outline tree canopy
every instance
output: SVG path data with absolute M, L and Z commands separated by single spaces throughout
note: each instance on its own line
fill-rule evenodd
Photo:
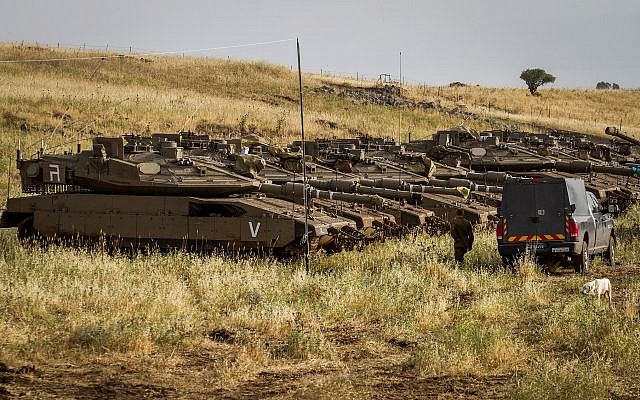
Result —
M 522 71 L 520 78 L 525 81 L 531 94 L 536 96 L 538 87 L 547 83 L 551 83 L 555 82 L 555 77 L 544 70 L 539 68 L 535 68 Z
M 620 88 L 619 84 L 615 83 L 611 83 L 603 81 L 597 82 L 596 89 L 612 89 L 616 90 L 620 89 Z

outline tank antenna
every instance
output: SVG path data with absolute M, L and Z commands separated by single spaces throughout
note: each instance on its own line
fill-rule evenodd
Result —
M 304 210 L 305 228 L 304 241 L 303 245 L 305 246 L 305 268 L 307 275 L 310 271 L 309 260 L 310 247 L 309 238 L 308 215 L 308 201 L 306 169 L 306 159 L 304 127 L 303 102 L 302 87 L 301 62 L 300 61 L 300 47 L 298 38 L 296 38 L 298 72 L 299 94 L 300 113 L 302 149 L 302 159 L 303 181 L 303 200 Z
M 22 160 L 22 156 L 21 141 L 22 140 L 18 139 L 18 146 L 16 152 L 16 168 L 19 168 L 19 165 Z
M 11 178 L 11 158 L 9 155 L 9 158 L 7 166 L 7 200 L 5 204 L 5 208 L 6 207 L 10 198 Z

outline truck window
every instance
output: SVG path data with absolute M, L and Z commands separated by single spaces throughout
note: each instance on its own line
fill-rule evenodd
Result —
M 590 214 L 589 210 L 591 208 L 589 204 L 588 198 L 585 194 L 584 182 L 573 179 L 566 179 L 567 184 L 567 188 L 569 199 L 569 203 L 574 205 L 575 209 L 574 214 L 579 215 L 586 216 Z
M 587 192 L 587 199 L 589 206 L 592 211 L 592 212 L 596 213 L 600 212 L 600 205 L 596 198 L 595 197 L 591 192 Z

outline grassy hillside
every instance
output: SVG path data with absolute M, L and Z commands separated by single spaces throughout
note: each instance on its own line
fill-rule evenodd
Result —
M 528 260 L 516 276 L 501 270 L 492 232 L 478 232 L 477 244 L 461 266 L 455 266 L 450 239 L 419 235 L 369 246 L 361 251 L 314 257 L 309 276 L 299 262 L 176 253 L 131 257 L 107 254 L 99 249 L 42 248 L 19 245 L 12 230 L 0 231 L 0 396 L 126 398 L 157 397 L 165 398 L 258 397 L 301 398 L 401 398 L 422 396 L 525 399 L 562 398 L 582 399 L 635 398 L 640 397 L 640 269 L 635 242 L 640 228 L 640 209 L 633 209 L 618 221 L 620 264 L 613 270 L 596 259 L 589 277 L 568 273 L 544 275 Z M 49 148 L 64 142 L 63 149 L 98 132 L 113 135 L 129 132 L 192 130 L 222 134 L 239 131 L 256 131 L 276 142 L 286 142 L 299 135 L 296 75 L 288 69 L 267 64 L 193 58 L 130 58 L 38 64 L 0 64 L 0 186 L 6 195 L 7 166 L 12 175 L 12 193 L 18 193 L 17 175 L 9 163 L 18 140 L 33 153 L 43 138 Z M 621 116 L 628 132 L 640 135 L 640 91 L 612 91 L 541 89 L 542 97 L 530 97 L 525 89 L 405 87 L 401 96 L 411 107 L 393 107 L 372 94 L 374 83 L 305 75 L 306 131 L 312 136 L 346 136 L 358 134 L 427 137 L 436 130 L 463 123 L 475 129 L 522 123 L 598 133 L 607 125 L 618 125 Z M 608 276 L 614 285 L 614 309 L 578 294 L 581 283 L 599 276 Z M 0 60 L 73 56 L 77 51 L 1 45 Z

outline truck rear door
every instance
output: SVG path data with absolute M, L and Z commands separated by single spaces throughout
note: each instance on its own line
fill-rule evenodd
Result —
M 508 198 L 507 202 L 503 201 L 503 214 L 506 220 L 505 239 L 508 243 L 535 241 L 564 240 L 564 213 L 566 198 L 564 182 L 560 180 L 548 182 L 543 182 L 533 179 L 529 181 L 524 181 L 517 184 L 505 186 L 505 191 L 502 198 Z
M 566 189 L 564 181 L 558 180 L 559 181 L 543 182 L 534 185 L 535 209 L 534 221 L 537 228 L 537 232 L 538 240 L 544 241 L 557 240 L 565 240 L 565 220 L 564 216 L 566 204 Z
M 529 236 L 536 235 L 535 226 L 531 223 L 534 216 L 535 202 L 534 188 L 532 184 L 525 181 L 505 185 L 503 194 L 502 213 L 505 220 L 503 221 L 504 239 L 507 243 L 515 243 L 523 241 L 527 241 Z

